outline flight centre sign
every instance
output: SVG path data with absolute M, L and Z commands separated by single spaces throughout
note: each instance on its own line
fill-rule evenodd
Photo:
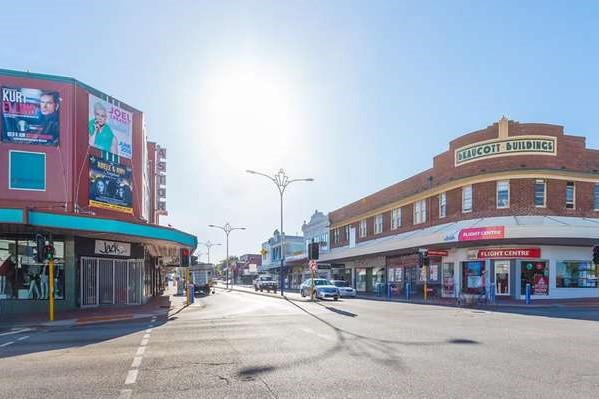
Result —
M 515 137 L 497 139 L 476 143 L 461 147 L 455 150 L 455 166 L 459 166 L 468 163 L 484 159 L 516 155 L 557 155 L 557 146 L 556 137 L 550 136 L 513 136 Z

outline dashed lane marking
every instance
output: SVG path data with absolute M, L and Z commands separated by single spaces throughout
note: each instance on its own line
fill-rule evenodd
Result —
M 146 348 L 142 346 L 143 347 L 139 347 L 136 353 L 136 356 L 142 356 L 144 353 Z
M 131 369 L 133 370 L 129 370 L 125 383 L 125 385 L 135 384 L 138 374 L 138 369 Z
M 0 347 L 6 347 L 14 343 L 16 341 L 10 341 L 5 343 L 0 345 Z
M 146 346 L 147 345 L 149 340 L 147 339 L 143 339 L 140 345 L 142 346 Z
M 125 389 L 121 390 L 121 391 L 118 399 L 130 399 L 132 394 L 132 390 L 130 389 Z
M 142 361 L 142 356 L 136 356 L 133 361 L 131 365 L 131 368 L 139 368 L 140 365 Z
M 17 341 L 25 340 L 26 339 L 30 337 L 31 336 L 23 336 L 18 338 L 17 337 Z
M 0 336 L 5 336 L 9 335 L 22 333 L 25 332 L 33 330 L 30 328 L 25 328 L 23 329 L 14 330 L 2 333 L 0 333 Z

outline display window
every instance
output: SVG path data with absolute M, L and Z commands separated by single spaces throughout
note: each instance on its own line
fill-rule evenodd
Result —
M 495 274 L 495 289 L 496 295 L 503 296 L 510 296 L 510 261 L 505 260 L 500 262 L 499 260 L 494 262 Z
M 486 292 L 485 275 L 486 271 L 485 269 L 485 261 L 470 261 L 466 262 L 462 262 L 462 292 L 470 294 L 481 294 Z
M 454 297 L 455 295 L 454 288 L 455 290 L 454 277 L 454 263 L 442 263 L 442 293 L 443 297 Z
M 597 288 L 597 277 L 595 265 L 593 265 L 591 261 L 558 261 L 556 267 L 556 287 L 561 288 Z
M 49 273 L 47 261 L 40 263 L 36 261 L 37 250 L 34 240 L 14 240 L 0 239 L 0 300 L 49 300 Z M 64 250 L 64 241 L 54 241 L 55 254 L 54 281 L 54 299 L 64 299 L 65 279 Z
M 521 295 L 525 295 L 526 291 L 526 285 L 531 284 L 531 295 L 549 295 L 549 268 L 546 261 L 522 261 L 521 268 Z
M 366 269 L 364 268 L 357 268 L 355 269 L 356 273 L 356 290 L 361 292 L 365 292 L 366 290 Z

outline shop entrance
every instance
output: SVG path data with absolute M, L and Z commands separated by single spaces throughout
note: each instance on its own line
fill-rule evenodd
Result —
M 127 260 L 81 257 L 81 264 L 80 282 L 81 286 L 81 307 L 90 307 L 102 305 L 114 305 L 141 304 L 142 271 L 144 266 L 144 259 L 135 259 Z
M 423 280 L 421 281 L 421 271 L 419 267 L 415 266 L 414 266 L 404 268 L 405 272 L 404 284 L 410 283 L 411 287 L 410 290 L 410 294 L 412 297 L 417 296 L 421 296 L 423 290 L 420 288 L 420 284 L 423 284 Z
M 510 279 L 510 261 L 506 260 L 500 261 L 495 261 L 494 265 L 495 271 L 495 287 L 497 296 L 508 296 L 511 294 Z

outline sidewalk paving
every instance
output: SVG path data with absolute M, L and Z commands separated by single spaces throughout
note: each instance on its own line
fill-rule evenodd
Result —
M 460 307 L 495 308 L 565 308 L 569 307 L 584 308 L 599 308 L 599 298 L 559 299 L 533 299 L 531 304 L 526 304 L 523 300 L 507 299 L 499 298 L 495 303 L 491 303 L 484 305 L 463 305 Z M 458 307 L 457 303 L 455 298 L 431 298 L 425 301 L 421 298 L 414 298 L 408 301 L 404 298 L 396 297 L 378 296 L 374 293 L 358 293 L 355 297 L 361 299 L 394 302 L 440 306 Z M 252 294 L 282 298 L 279 291 L 276 293 L 271 293 L 255 291 L 253 286 L 239 285 L 235 285 L 228 289 L 236 291 L 247 292 Z M 303 302 L 310 302 L 310 297 L 302 298 L 299 294 L 299 290 L 293 289 L 287 289 L 284 292 L 286 299 Z M 222 284 L 216 288 L 226 289 Z
M 177 313 L 187 305 L 185 296 L 176 296 L 176 288 L 169 288 L 160 296 L 151 298 L 148 303 L 141 305 L 130 305 L 103 307 L 83 308 L 72 310 L 56 312 L 54 321 L 49 322 L 47 313 L 40 313 L 20 315 L 12 315 L 5 317 L 0 322 L 0 330 L 15 328 L 38 327 L 65 327 L 134 319 L 165 315 L 170 315 Z

